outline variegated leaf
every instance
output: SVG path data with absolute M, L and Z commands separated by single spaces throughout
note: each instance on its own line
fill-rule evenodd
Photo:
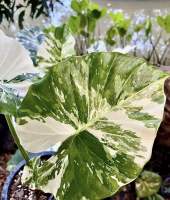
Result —
M 34 67 L 32 62 L 28 54 L 28 53 L 20 43 L 15 39 L 7 36 L 1 31 L 0 32 L 0 103 L 0 109 L 1 113 L 8 113 L 8 112 L 16 115 L 17 111 L 16 111 L 18 106 L 19 106 L 23 98 L 26 94 L 30 85 L 32 84 L 32 80 L 36 75 L 37 77 L 38 72 Z
M 137 195 L 140 198 L 149 197 L 155 194 L 159 191 L 161 184 L 162 180 L 160 175 L 150 171 L 146 171 L 146 170 L 141 173 L 141 174 L 135 182 Z
M 59 62 L 68 57 L 75 55 L 75 50 L 74 48 L 75 44 L 75 40 L 68 28 L 65 24 L 59 27 L 50 27 L 45 31 L 46 33 L 46 39 L 42 44 L 39 49 L 38 53 L 39 61 L 39 66 L 45 68 L 50 67 L 55 65 Z
M 28 73 L 35 73 L 36 71 L 30 58 L 28 53 L 24 47 L 20 45 L 18 41 L 16 39 L 6 36 L 0 29 L 0 80 L 1 82 L 8 81 L 16 77 L 16 76 Z
M 33 177 L 37 172 L 37 179 L 31 178 L 31 174 L 27 178 L 31 184 L 47 192 L 52 192 L 57 199 L 70 199 L 70 195 L 73 199 L 100 199 L 110 195 L 115 192 L 122 186 L 135 179 L 150 156 L 153 142 L 162 117 L 164 103 L 163 84 L 167 74 L 159 71 L 148 65 L 142 60 L 115 53 L 96 53 L 80 57 L 74 57 L 60 63 L 49 70 L 45 77 L 31 86 L 28 91 L 29 84 L 24 85 L 27 78 L 23 73 L 33 71 L 32 64 L 22 48 L 15 41 L 4 36 L 4 40 L 0 44 L 2 47 L 4 44 L 4 52 L 8 52 L 10 44 L 14 44 L 10 48 L 19 48 L 14 58 L 12 53 L 3 55 L 1 61 L 0 70 L 4 75 L 1 74 L 1 88 L 0 109 L 1 113 L 13 114 L 17 120 L 15 125 L 22 143 L 29 151 L 36 152 L 47 148 L 60 141 L 64 141 L 59 149 L 57 154 L 41 166 L 33 165 L 32 171 Z M 16 67 L 15 73 L 9 73 L 10 66 Z M 30 67 L 27 71 L 24 66 L 24 62 L 28 63 Z M 8 62 L 8 58 L 15 62 L 14 63 Z M 20 78 L 13 78 L 16 76 L 20 74 Z M 21 57 L 15 61 L 18 55 Z
M 116 192 L 119 188 L 135 179 L 139 174 L 144 165 L 150 158 L 153 143 L 160 123 L 162 119 L 164 104 L 164 98 L 163 87 L 167 74 L 156 69 L 152 66 L 148 65 L 141 59 L 139 59 L 117 53 L 95 53 L 84 56 L 70 58 L 58 64 L 49 70 L 45 77 L 40 81 L 32 85 L 18 110 L 16 129 L 20 137 L 22 144 L 30 151 L 35 152 L 43 150 L 51 146 L 60 141 L 63 141 L 56 155 L 44 163 L 41 167 L 36 165 L 31 169 L 24 170 L 31 172 L 26 178 L 32 187 L 37 187 L 43 191 L 53 193 L 57 200 L 68 200 L 71 198 L 75 200 L 86 199 L 94 200 L 101 199 L 111 195 Z M 31 176 L 37 172 L 37 179 Z

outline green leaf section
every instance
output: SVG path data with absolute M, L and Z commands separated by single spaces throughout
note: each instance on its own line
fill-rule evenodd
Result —
M 55 155 L 40 166 L 37 161 L 31 161 L 33 166 L 25 169 L 23 180 L 30 184 L 34 188 L 42 189 L 43 191 L 53 193 L 57 200 L 66 200 L 71 198 L 75 200 L 86 199 L 95 200 L 104 198 L 110 196 L 119 190 L 119 188 L 135 179 L 141 171 L 144 165 L 150 157 L 153 143 L 158 128 L 162 118 L 163 110 L 164 106 L 163 102 L 153 100 L 153 95 L 158 92 L 163 95 L 163 85 L 166 78 L 167 74 L 156 69 L 152 66 L 146 64 L 144 60 L 117 53 L 95 53 L 87 55 L 69 58 L 49 69 L 45 76 L 30 87 L 26 95 L 21 103 L 17 105 L 17 114 L 8 108 L 8 112 L 13 113 L 17 118 L 17 120 L 25 123 L 15 124 L 15 126 L 22 143 L 28 151 L 38 151 L 51 146 L 59 141 L 63 142 Z M 7 107 L 11 101 L 2 102 L 3 98 L 0 103 Z M 145 122 L 149 122 L 150 126 Z
M 58 184 L 56 178 L 62 175 L 62 179 L 55 199 L 63 199 L 67 200 L 71 198 L 76 199 L 82 199 L 83 197 L 86 199 L 102 199 L 107 196 L 111 195 L 111 191 L 116 191 L 119 186 L 118 178 L 123 185 L 128 179 L 132 179 L 133 177 L 138 175 L 139 168 L 138 165 L 132 162 L 131 157 L 120 151 L 113 160 L 104 148 L 103 144 L 99 142 L 99 140 L 87 131 L 82 131 L 80 135 L 69 137 L 62 145 L 58 151 L 57 155 L 45 162 L 42 167 L 38 167 L 36 159 L 32 169 L 31 176 L 26 177 L 25 182 L 32 184 L 32 188 L 39 188 L 44 190 L 49 182 L 49 179 L 55 179 L 53 187 L 58 187 Z M 63 170 L 65 174 L 61 174 Z M 30 170 L 29 168 L 24 170 Z M 37 175 L 34 174 L 36 171 Z M 129 165 L 131 166 L 129 169 Z
M 115 13 L 111 13 L 110 15 L 114 23 L 116 31 L 117 31 L 119 35 L 123 37 L 124 36 L 125 36 L 130 25 L 131 21 L 130 19 L 125 17 L 125 16 L 122 12 L 119 12 Z
M 157 22 L 161 28 L 162 28 L 168 33 L 170 33 L 170 15 L 165 15 L 167 16 L 158 16 L 157 18 Z
M 104 8 L 100 8 L 100 7 L 97 3 L 91 2 L 88 0 L 72 0 L 71 5 L 72 9 L 74 10 L 75 14 L 69 18 L 68 23 L 67 23 L 72 33 L 76 35 L 74 36 L 77 36 L 77 40 L 81 38 L 83 38 L 84 45 L 88 45 L 86 47 L 88 48 L 90 44 L 94 42 L 95 41 L 94 34 L 97 24 L 97 23 L 106 13 L 106 9 Z
M 125 45 L 125 41 L 127 41 L 131 40 L 132 36 L 132 34 L 129 30 L 132 22 L 131 23 L 131 19 L 126 17 L 123 12 L 117 12 L 115 13 L 110 13 L 110 16 L 113 24 L 107 31 L 105 41 L 110 45 L 114 45 L 116 44 L 118 39 L 120 39 L 120 44 L 123 48 Z
M 142 199 L 145 200 L 165 200 L 162 196 L 158 194 L 155 194 L 153 195 Z
M 159 191 L 161 184 L 162 180 L 160 176 L 157 174 L 153 172 L 147 171 L 143 171 L 139 177 L 136 181 L 136 186 L 137 196 L 141 198 L 153 196 L 152 195 L 156 196 L 154 195 Z M 152 199 L 154 199 L 153 197 Z
M 75 55 L 75 51 L 74 48 L 75 44 L 75 40 L 73 36 L 71 35 L 70 30 L 67 25 L 64 24 L 64 25 L 57 27 L 52 26 L 44 30 L 46 37 L 45 45 L 42 46 L 39 52 L 38 58 L 39 60 L 38 62 L 40 66 L 49 67 L 53 66 L 64 59 L 71 56 Z

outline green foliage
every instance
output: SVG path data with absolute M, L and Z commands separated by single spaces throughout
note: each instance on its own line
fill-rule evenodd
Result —
M 116 36 L 117 35 L 117 31 L 116 31 L 115 27 L 110 27 L 106 34 L 107 38 L 106 36 L 106 42 L 110 45 L 115 45 L 116 43 L 115 35 Z
M 152 23 L 151 19 L 147 19 L 142 23 L 140 23 L 134 26 L 134 31 L 138 33 L 139 32 L 143 30 L 145 33 L 146 38 L 148 38 L 150 33 L 151 33 L 152 29 Z
M 90 45 L 90 44 L 94 42 L 94 34 L 97 24 L 97 23 L 106 13 L 106 9 L 102 8 L 100 8 L 98 4 L 90 2 L 89 0 L 81 0 L 83 1 L 77 0 L 72 0 L 71 5 L 72 9 L 75 11 L 75 15 L 70 17 L 68 20 L 68 25 L 70 28 L 70 29 L 75 36 L 81 36 L 83 41 L 83 37 L 86 43 L 86 47 L 84 48 L 88 48 Z
M 64 24 L 64 25 L 57 27 L 52 26 L 44 30 L 46 36 L 46 40 L 44 43 L 41 47 L 38 54 L 38 60 L 39 58 L 38 64 L 45 67 L 49 67 L 55 65 L 59 62 L 67 57 L 75 55 L 75 40 L 73 36 L 71 35 L 70 30 L 67 25 Z
M 160 176 L 157 174 L 153 172 L 147 171 L 143 171 L 139 177 L 136 181 L 135 184 L 136 184 L 136 188 L 137 196 L 140 198 L 145 198 L 149 200 L 150 199 L 158 199 L 158 197 L 156 193 L 159 191 L 161 184 L 162 180 Z
M 89 4 L 89 0 L 80 0 L 82 1 L 78 0 L 72 0 L 71 5 L 72 9 L 76 12 L 78 13 L 82 13 L 82 11 L 86 11 L 84 10 L 88 9 Z
M 152 23 L 151 19 L 147 19 L 144 24 L 145 26 L 145 33 L 146 37 L 148 37 L 152 30 Z
M 84 197 L 91 200 L 96 199 L 102 199 L 116 193 L 118 189 L 132 181 L 138 176 L 144 165 L 148 160 L 157 130 L 160 123 L 164 106 L 161 102 L 153 101 L 153 94 L 158 93 L 163 94 L 163 85 L 167 74 L 162 72 L 147 64 L 143 60 L 116 53 L 94 53 L 90 55 L 71 57 L 57 63 L 50 68 L 41 79 L 31 84 L 31 86 L 25 88 L 24 82 L 10 82 L 1 84 L 0 112 L 16 116 L 15 127 L 23 146 L 30 152 L 38 152 L 46 149 L 54 145 L 60 141 L 61 145 L 57 153 L 41 165 L 38 158 L 30 161 L 30 165 L 25 168 L 22 180 L 28 184 L 33 188 L 41 189 L 45 192 L 53 193 L 55 197 L 66 200 L 71 198 L 78 200 Z M 134 119 L 129 116 L 128 112 L 137 109 L 135 108 L 140 107 L 140 112 L 146 114 Z M 64 31 L 60 26 L 57 30 L 58 41 L 62 41 Z M 156 106 L 158 113 L 152 112 L 152 106 Z M 1 66 L 2 71 L 7 66 Z M 24 60 L 18 67 L 22 67 Z M 148 133 L 151 139 L 148 142 Z M 49 31 L 55 32 L 53 28 Z
M 113 24 L 108 30 L 106 34 L 106 42 L 110 45 L 115 45 L 116 43 L 117 37 L 116 39 L 117 35 L 120 41 L 120 45 L 123 47 L 125 46 L 126 42 L 127 41 L 131 40 L 132 35 L 133 34 L 129 32 L 129 30 L 131 23 L 131 19 L 126 17 L 125 16 L 123 12 L 115 12 L 117 13 L 112 13 L 110 14 Z
M 70 26 L 64 25 L 60 27 L 51 27 L 45 30 L 47 36 L 46 47 L 41 48 L 46 51 L 45 58 L 42 54 L 41 59 L 49 69 L 45 71 L 40 79 L 38 72 L 41 73 L 38 69 L 34 72 L 24 50 L 15 41 L 4 36 L 0 37 L 3 51 L 2 52 L 1 58 L 8 58 L 0 66 L 0 113 L 13 115 L 15 118 L 14 124 L 21 142 L 24 147 L 30 152 L 36 152 L 44 150 L 61 141 L 61 144 L 56 154 L 46 161 L 42 163 L 39 158 L 30 160 L 29 165 L 24 168 L 22 181 L 34 189 L 40 189 L 45 192 L 54 194 L 56 199 L 66 200 L 70 200 L 70 197 L 75 200 L 86 199 L 92 200 L 97 199 L 102 199 L 115 193 L 123 186 L 134 180 L 140 173 L 143 167 L 148 160 L 159 125 L 161 123 L 164 104 L 164 95 L 163 91 L 164 85 L 164 80 L 169 76 L 165 73 L 160 71 L 152 66 L 147 64 L 144 60 L 117 53 L 95 53 L 82 56 L 74 56 L 74 39 L 69 30 Z M 148 178 L 148 172 L 143 172 L 137 183 L 139 183 L 138 196 L 154 199 L 162 198 L 156 194 L 160 185 L 158 176 L 154 175 Z M 95 11 L 96 5 L 91 3 L 91 7 L 86 8 L 86 2 L 79 6 L 88 11 L 92 10 L 97 19 L 101 16 Z M 125 38 L 128 34 L 128 27 L 119 28 L 117 32 L 119 36 Z M 86 19 L 79 17 L 81 27 L 86 27 Z M 114 17 L 118 24 L 123 24 L 121 15 Z M 29 70 L 25 71 L 25 66 L 29 67 L 34 79 L 34 83 L 30 77 Z M 144 187 L 146 183 L 152 185 L 150 189 Z M 161 102 L 155 97 L 158 93 L 161 97 Z M 80 32 L 80 34 L 86 37 L 86 32 Z M 6 66 L 12 67 L 16 70 L 9 70 Z M 150 30 L 151 25 L 147 24 L 147 30 Z M 74 9 L 77 9 L 77 5 L 74 5 Z M 84 11 L 80 14 L 84 17 Z M 157 181 L 153 183 L 155 176 Z M 156 111 L 151 108 L 157 107 Z M 150 140 L 147 139 L 149 134 Z M 20 56 L 18 61 L 18 53 Z M 18 78 L 22 76 L 22 80 Z M 78 17 L 79 15 L 71 17 Z
M 158 194 L 154 194 L 154 195 L 147 197 L 143 198 L 143 200 L 165 200 L 162 196 Z
M 158 16 L 157 18 L 157 22 L 161 28 L 162 28 L 168 33 L 170 33 L 170 15 L 165 15 L 167 16 Z
M 28 183 L 34 188 L 35 186 L 44 191 L 53 193 L 55 197 L 66 200 L 71 198 L 78 200 L 84 197 L 87 199 L 102 199 L 115 193 L 119 188 L 133 180 L 137 177 L 148 158 L 148 153 L 150 154 L 156 132 L 161 120 L 155 113 L 150 112 L 149 107 L 156 103 L 156 107 L 161 107 L 163 112 L 163 104 L 152 102 L 152 94 L 163 91 L 163 85 L 166 74 L 162 73 L 150 66 L 146 65 L 143 60 L 121 55 L 114 53 L 95 53 L 89 55 L 77 57 L 72 57 L 58 64 L 49 70 L 45 77 L 39 82 L 31 86 L 27 95 L 24 99 L 18 112 L 18 117 L 29 117 L 25 125 L 20 125 L 20 130 L 28 129 L 31 135 L 32 122 L 34 124 L 33 137 L 37 146 L 26 144 L 29 151 L 40 150 L 39 148 L 48 148 L 43 144 L 53 145 L 62 138 L 63 142 L 55 155 L 40 167 L 36 164 L 32 168 L 26 167 L 23 181 Z M 134 119 L 128 116 L 128 111 L 137 109 L 140 104 L 140 113 L 148 113 Z M 39 132 L 40 125 L 46 127 L 45 135 Z M 146 145 L 145 141 L 148 141 L 148 134 L 153 136 L 150 144 Z M 55 130 L 56 137 L 50 137 L 50 129 Z M 34 173 L 39 178 L 34 179 Z M 54 184 L 51 188 L 51 180 Z M 27 142 L 26 135 L 23 136 Z M 48 90 L 45 88 L 48 84 Z M 84 177 L 82 180 L 78 177 Z M 149 128 L 147 124 L 151 124 Z
M 125 17 L 124 13 L 120 12 L 116 12 L 118 13 L 111 13 L 110 15 L 116 29 L 118 33 L 121 37 L 124 37 L 127 33 L 128 29 L 130 25 L 131 21 L 130 19 Z

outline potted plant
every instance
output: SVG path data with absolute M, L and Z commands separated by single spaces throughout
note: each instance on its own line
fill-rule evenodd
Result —
M 21 152 L 26 161 L 26 164 L 21 174 L 22 185 L 28 185 L 32 191 L 37 189 L 53 195 L 55 199 L 64 200 L 72 199 L 77 200 L 96 199 L 103 199 L 113 195 L 123 186 L 131 182 L 138 177 L 143 167 L 150 158 L 153 144 L 159 126 L 162 120 L 165 99 L 163 90 L 164 82 L 168 74 L 159 70 L 153 66 L 148 64 L 142 59 L 116 53 L 94 53 L 81 56 L 70 56 L 59 61 L 55 59 L 56 48 L 53 48 L 47 51 L 49 54 L 46 63 L 50 62 L 50 67 L 42 72 L 39 67 L 35 69 L 29 57 L 23 48 L 14 40 L 2 35 L 0 39 L 1 56 L 0 75 L 1 80 L 0 89 L 0 112 L 5 114 L 12 133 Z M 30 159 L 27 152 L 37 153 L 45 150 L 60 142 L 60 145 L 57 151 L 49 158 L 43 160 L 38 156 Z

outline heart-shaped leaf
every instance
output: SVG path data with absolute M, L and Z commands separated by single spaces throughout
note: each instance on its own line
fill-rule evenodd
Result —
M 27 175 L 26 181 L 33 187 L 37 187 L 43 191 L 53 193 L 56 199 L 66 200 L 71 198 L 75 200 L 86 199 L 101 199 L 111 195 L 116 192 L 119 188 L 135 179 L 139 174 L 144 165 L 150 158 L 153 143 L 159 126 L 162 119 L 164 104 L 164 98 L 163 87 L 167 74 L 158 70 L 152 66 L 146 64 L 143 60 L 117 53 L 94 53 L 88 55 L 77 57 L 72 57 L 58 64 L 49 70 L 44 78 L 32 85 L 17 110 L 17 122 L 15 126 L 22 143 L 28 151 L 35 152 L 43 150 L 59 142 L 63 142 L 60 147 L 56 155 L 44 163 L 41 167 L 33 164 L 33 168 L 25 171 L 33 172 Z M 38 174 L 36 181 L 33 176 L 36 172 Z
M 15 126 L 19 137 L 25 148 L 31 152 L 35 152 L 43 150 L 59 142 L 63 142 L 58 151 L 54 156 L 40 166 L 38 159 L 32 160 L 25 180 L 32 186 L 41 189 L 46 192 L 53 193 L 56 199 L 66 200 L 71 198 L 75 200 L 86 199 L 101 199 L 111 195 L 117 191 L 120 187 L 130 182 L 136 178 L 144 165 L 150 157 L 153 143 L 158 128 L 162 118 L 164 103 L 163 85 L 167 74 L 160 71 L 151 66 L 147 65 L 143 60 L 116 53 L 95 53 L 78 57 L 73 57 L 61 62 L 50 68 L 44 77 L 34 83 L 30 77 L 30 73 L 37 73 L 33 67 L 32 63 L 24 49 L 14 40 L 2 35 L 0 42 L 0 48 L 4 47 L 2 50 L 0 70 L 1 72 L 0 78 L 1 82 L 0 87 L 0 112 L 14 115 L 16 119 Z M 23 172 L 27 171 L 27 166 Z

